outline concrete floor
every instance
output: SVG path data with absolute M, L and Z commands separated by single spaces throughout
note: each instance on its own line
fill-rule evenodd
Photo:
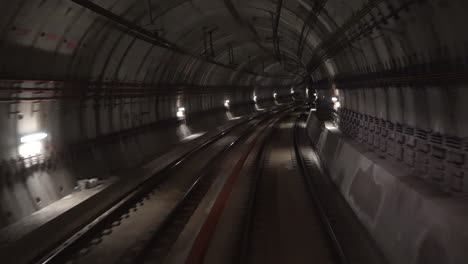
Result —
M 78 190 L 72 193 L 42 209 L 26 217 L 19 221 L 0 230 L 0 250 L 12 243 L 19 240 L 35 230 L 48 223 L 59 216 L 100 192 L 115 182 L 115 180 L 111 180 L 101 181 L 99 185 L 94 188 L 82 190 L 83 191 Z

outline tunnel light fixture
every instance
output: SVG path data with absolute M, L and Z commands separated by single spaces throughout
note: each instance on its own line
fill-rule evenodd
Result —
M 39 132 L 41 133 L 36 133 L 28 135 L 26 135 L 20 138 L 20 142 L 23 143 L 28 143 L 33 142 L 40 141 L 48 137 L 48 134 L 43 132 Z
M 277 96 L 277 93 L 275 92 L 274 91 L 273 96 L 276 100 Z
M 241 116 L 235 116 L 229 111 L 226 112 L 226 118 L 227 116 L 228 120 L 237 120 L 243 117 Z
M 331 99 L 331 100 L 333 103 L 333 107 L 336 112 L 341 106 L 341 104 L 336 96 L 333 96 Z
M 230 107 L 230 100 L 225 100 L 224 105 L 227 109 L 228 108 Z
M 337 102 L 334 103 L 334 107 L 336 111 L 337 110 L 341 107 L 341 103 L 337 101 Z
M 27 157 L 36 156 L 42 154 L 43 148 L 43 140 L 48 137 L 48 134 L 43 132 L 38 132 L 40 133 L 37 133 L 26 135 L 20 138 L 20 142 L 23 143 L 19 145 L 18 151 L 20 156 L 25 158 Z
M 261 108 L 260 108 L 258 104 L 255 104 L 255 107 L 257 111 L 264 111 L 267 109 Z
M 253 96 L 253 100 L 256 104 L 257 102 L 257 100 L 258 98 L 254 92 Z
M 179 119 L 184 119 L 185 117 L 185 108 L 183 107 L 179 107 L 177 112 L 176 115 Z
M 293 94 L 294 94 L 294 89 L 292 87 L 290 93 Z
M 18 151 L 20 156 L 24 158 L 36 156 L 42 154 L 43 148 L 43 142 L 39 141 L 32 141 L 34 142 L 25 143 L 20 145 Z

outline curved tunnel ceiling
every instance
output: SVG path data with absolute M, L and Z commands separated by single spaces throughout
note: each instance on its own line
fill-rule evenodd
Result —
M 3 3 L 0 20 L 1 43 L 0 56 L 0 72 L 4 89 L 1 96 L 3 102 L 30 102 L 67 99 L 77 99 L 71 104 L 83 104 L 83 100 L 100 100 L 104 98 L 127 98 L 155 96 L 176 96 L 175 102 L 190 101 L 191 96 L 214 96 L 225 97 L 228 93 L 235 104 L 251 101 L 253 92 L 261 99 L 272 98 L 273 91 L 287 95 L 291 87 L 304 88 L 313 84 L 315 89 L 329 89 L 332 82 L 338 86 L 350 78 L 354 81 L 376 78 L 368 73 L 400 69 L 422 62 L 436 62 L 439 57 L 464 58 L 466 35 L 463 28 L 467 6 L 466 1 L 422 0 L 275 0 L 174 1 L 82 0 L 46 0 L 38 1 L 22 0 Z M 200 108 L 208 110 L 209 100 L 201 98 Z M 84 122 L 90 113 L 80 113 L 74 116 Z M 173 108 L 168 115 L 176 116 Z
M 436 8 L 443 5 L 444 1 L 424 4 L 418 0 L 395 1 L 391 0 L 355 1 L 320 0 L 276 1 L 122 1 L 71 1 L 21 1 L 4 4 L 1 24 L 2 34 L 2 76 L 13 79 L 59 79 L 141 81 L 147 83 L 181 83 L 206 85 L 224 82 L 228 78 L 233 85 L 254 81 L 290 85 L 302 82 L 328 59 L 336 57 L 335 65 L 327 68 L 328 73 L 335 72 L 347 67 L 358 68 L 387 61 L 392 57 L 400 57 L 421 49 L 420 44 L 441 42 L 436 40 L 427 41 L 430 34 L 418 29 L 424 19 L 419 15 L 417 21 L 413 18 L 419 12 L 444 12 Z M 433 37 L 450 33 L 444 27 L 454 23 L 447 21 L 437 23 Z M 460 2 L 446 8 L 454 9 L 465 4 Z M 236 71 L 242 73 L 245 77 L 232 78 Z M 231 46 L 234 59 L 229 59 Z
M 3 8 L 2 35 L 2 75 L 17 79 L 85 79 L 142 81 L 146 83 L 178 82 L 204 85 L 215 84 L 238 71 L 248 76 L 262 76 L 265 83 L 294 84 L 303 80 L 328 58 L 343 49 L 340 45 L 354 37 L 352 33 L 363 35 L 363 26 L 372 27 L 372 23 L 381 24 L 379 18 L 398 16 L 398 9 L 412 7 L 417 1 L 371 1 L 365 4 L 361 1 L 231 1 L 82 1 L 23 1 L 7 3 Z M 371 34 L 392 35 L 382 29 Z M 232 47 L 233 59 L 229 65 L 229 47 Z M 159 39 L 170 44 L 154 45 Z M 242 82 L 231 78 L 232 84 Z M 389 27 L 398 27 L 395 21 Z

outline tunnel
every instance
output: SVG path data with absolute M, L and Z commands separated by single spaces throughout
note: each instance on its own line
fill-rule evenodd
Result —
M 218 264 L 222 263 L 457 264 L 468 263 L 468 118 L 468 32 L 468 2 L 464 0 L 58 0 L 19 0 L 0 2 L 0 248 L 0 263 L 161 263 Z

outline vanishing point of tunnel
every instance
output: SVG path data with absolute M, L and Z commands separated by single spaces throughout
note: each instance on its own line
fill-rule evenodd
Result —
M 0 3 L 0 264 L 108 264 L 158 263 L 175 264 L 468 264 L 468 0 L 5 0 Z

